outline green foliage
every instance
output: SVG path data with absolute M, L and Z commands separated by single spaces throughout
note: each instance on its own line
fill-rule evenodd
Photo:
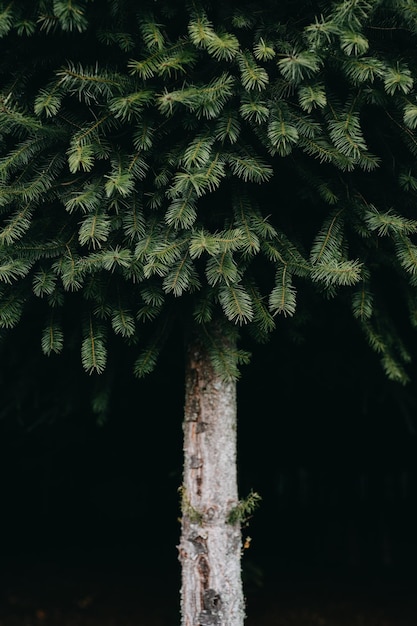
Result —
M 410 69 L 399 64 L 401 63 L 396 63 L 396 65 L 392 67 L 388 67 L 384 75 L 384 81 L 385 89 L 389 95 L 392 95 L 399 91 L 405 94 L 409 93 L 413 86 L 413 80 Z
M 408 357 L 389 323 L 383 325 L 381 275 L 388 270 L 398 276 L 392 301 L 408 304 L 412 321 L 417 283 L 416 202 L 417 106 L 415 49 L 417 24 L 413 3 L 394 0 L 337 0 L 315 12 L 314 3 L 241 3 L 238 7 L 213 0 L 201 3 L 126 2 L 89 0 L 36 0 L 30 4 L 19 0 L 0 6 L 0 42 L 2 49 L 0 104 L 0 327 L 13 328 L 34 296 L 45 317 L 41 348 L 47 355 L 62 350 L 63 335 L 55 314 L 74 297 L 83 327 L 81 362 L 88 373 L 102 373 L 107 361 L 107 329 L 138 348 L 134 370 L 141 377 L 153 369 L 173 319 L 191 320 L 208 342 L 213 362 L 228 380 L 238 376 L 238 365 L 249 357 L 243 350 L 225 350 L 210 334 L 211 324 L 222 319 L 224 333 L 234 339 L 243 325 L 262 342 L 284 316 L 295 316 L 300 295 L 312 289 L 329 297 L 340 294 L 350 306 L 372 349 L 380 353 L 385 371 L 394 380 L 405 380 Z
M 374 298 L 369 283 L 369 272 L 365 271 L 362 274 L 362 281 L 357 286 L 352 295 L 352 311 L 355 318 L 362 322 L 365 322 L 371 319 L 373 312 L 373 304 Z
M 313 83 L 311 84 L 302 85 L 299 89 L 299 99 L 300 105 L 305 112 L 310 113 L 313 109 L 317 108 L 321 108 L 325 107 L 327 103 L 327 99 L 324 85 L 319 83 Z
M 0 328 L 10 329 L 17 325 L 23 312 L 23 307 L 25 302 L 21 295 L 21 294 L 4 289 L 0 285 Z
M 43 330 L 41 338 L 41 343 L 42 351 L 44 354 L 49 356 L 50 354 L 55 353 L 59 354 L 62 351 L 64 343 L 64 337 L 62 329 L 60 325 L 51 318 L 50 322 Z
M 362 328 L 370 345 L 376 353 L 380 355 L 381 359 L 381 363 L 386 375 L 390 380 L 404 384 L 408 382 L 409 378 L 404 365 L 410 362 L 410 357 L 405 349 L 399 336 L 395 329 L 387 320 L 381 320 L 380 316 L 375 316 L 375 320 L 373 324 L 368 321 L 362 324 Z
M 260 91 L 264 90 L 269 82 L 269 76 L 265 69 L 257 64 L 253 56 L 246 50 L 239 55 L 239 65 L 241 73 L 241 81 L 244 88 L 249 91 L 255 90 Z
M 244 288 L 244 287 L 238 284 L 230 284 L 220 287 L 218 296 L 221 306 L 226 318 L 239 324 L 250 322 L 253 318 L 253 309 L 250 296 Z
M 57 278 L 55 274 L 50 271 L 45 271 L 42 267 L 33 275 L 33 291 L 36 296 L 41 297 L 45 295 L 51 295 L 55 291 Z
M 295 313 L 296 307 L 296 291 L 292 281 L 292 276 L 286 265 L 277 271 L 276 276 L 275 287 L 271 292 L 269 298 L 269 305 L 270 309 L 274 314 L 278 313 L 291 316 Z
M 280 59 L 278 63 L 278 66 L 285 79 L 293 83 L 300 84 L 305 78 L 310 78 L 319 72 L 321 64 L 321 58 L 314 53 L 309 51 L 294 51 L 291 54 Z
M 88 27 L 88 22 L 84 14 L 84 3 L 78 3 L 73 0 L 53 0 L 53 14 L 57 19 L 63 31 L 71 31 L 76 30 L 81 33 Z
M 376 231 L 380 237 L 391 236 L 395 238 L 417 232 L 417 220 L 413 220 L 397 214 L 392 211 L 392 209 L 389 209 L 384 212 L 380 212 L 374 205 L 369 205 L 365 214 L 365 219 L 369 230 Z
M 142 351 L 140 355 L 136 360 L 134 364 L 134 372 L 137 377 L 141 378 L 153 371 L 155 368 L 160 351 L 159 345 L 155 341 L 155 343 L 152 342 Z
M 112 327 L 115 333 L 119 334 L 123 337 L 131 337 L 135 332 L 135 320 L 133 314 L 128 310 L 120 307 L 114 310 L 111 317 L 111 321 Z
M 102 327 L 94 323 L 91 316 L 84 328 L 84 336 L 81 347 L 81 355 L 82 365 L 88 374 L 96 373 L 101 374 L 104 370 L 106 365 L 107 355 L 105 340 L 105 333 Z
M 240 501 L 237 506 L 230 511 L 227 519 L 228 523 L 233 525 L 239 523 L 246 526 L 248 522 L 254 512 L 259 506 L 262 499 L 260 495 L 257 492 L 251 491 L 246 498 Z

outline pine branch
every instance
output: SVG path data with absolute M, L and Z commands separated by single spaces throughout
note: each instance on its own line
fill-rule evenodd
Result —
M 53 353 L 58 354 L 62 352 L 64 344 L 64 337 L 62 329 L 60 325 L 51 317 L 49 324 L 43 329 L 41 337 L 41 348 L 43 353 L 48 356 Z
M 120 335 L 123 337 L 132 337 L 135 333 L 136 330 L 134 317 L 132 313 L 126 308 L 119 307 L 114 309 L 111 316 L 111 324 L 113 329 L 115 333 Z
M 64 255 L 53 264 L 52 268 L 61 279 L 65 291 L 77 291 L 82 288 L 83 284 L 84 272 L 80 260 L 79 255 L 68 247 L 66 247 L 66 251 Z
M 223 143 L 227 140 L 233 145 L 238 139 L 240 135 L 241 131 L 241 126 L 239 121 L 235 112 L 229 111 L 230 112 L 225 112 L 218 117 L 216 126 L 214 130 L 214 138 L 222 143 Z
M 346 75 L 355 85 L 367 84 L 372 83 L 378 78 L 382 78 L 385 71 L 385 67 L 382 61 L 373 57 L 362 56 L 348 59 L 343 62 L 343 68 Z
M 211 119 L 217 117 L 233 94 L 234 78 L 226 72 L 212 79 L 208 84 L 199 86 L 195 85 L 178 90 L 172 91 L 165 89 L 163 93 L 157 97 L 157 103 L 159 109 L 163 115 L 172 115 L 178 106 L 182 105 L 190 111 L 196 114 L 198 118 L 203 117 L 207 119 Z
M 0 281 L 10 285 L 18 280 L 27 276 L 33 264 L 31 259 L 5 257 L 5 258 L 0 257 Z
M 128 122 L 141 119 L 144 108 L 153 104 L 155 97 L 154 91 L 148 89 L 129 93 L 125 95 L 120 95 L 113 98 L 109 101 L 109 110 L 113 113 L 115 117 L 123 122 Z
M 10 329 L 16 326 L 19 322 L 23 312 L 23 308 L 26 300 L 20 295 L 18 290 L 6 290 L 0 286 L 0 328 Z
M 193 190 L 189 190 L 186 196 L 173 199 L 168 208 L 165 215 L 165 220 L 168 225 L 172 226 L 176 229 L 182 228 L 183 229 L 190 229 L 194 224 L 197 217 L 197 200 L 196 195 Z
M 352 310 L 354 317 L 362 322 L 364 322 L 371 319 L 373 312 L 373 304 L 374 298 L 369 286 L 369 272 L 365 271 L 363 273 L 363 279 L 361 285 L 352 293 Z
M 95 373 L 100 374 L 105 370 L 107 358 L 107 351 L 105 341 L 105 334 L 103 328 L 94 324 L 92 318 L 90 317 L 89 322 L 86 324 L 84 332 L 85 332 L 81 347 L 81 356 L 82 364 L 87 373 L 91 374 Z
M 247 120 L 256 124 L 260 124 L 266 121 L 269 116 L 269 109 L 265 101 L 264 101 L 256 94 L 246 93 L 242 95 L 241 100 L 240 113 L 243 119 Z
M 225 252 L 211 258 L 207 261 L 205 272 L 209 285 L 214 286 L 220 283 L 224 283 L 226 286 L 230 286 L 239 281 L 240 277 L 238 267 L 231 252 Z
M 302 109 L 308 113 L 310 113 L 315 109 L 321 109 L 325 107 L 327 103 L 327 99 L 324 84 L 320 83 L 313 83 L 300 86 L 298 92 L 299 102 Z
M 237 324 L 244 324 L 250 322 L 253 318 L 253 308 L 251 298 L 249 294 L 242 285 L 230 283 L 220 287 L 219 292 L 219 301 L 227 319 Z
M 132 242 L 143 238 L 145 234 L 145 218 L 142 206 L 136 194 L 134 198 L 131 201 L 129 205 L 123 213 L 122 218 L 123 229 L 125 236 L 129 238 Z
M 417 276 L 417 246 L 411 242 L 409 238 L 404 236 L 396 237 L 395 246 L 396 254 L 400 264 L 407 273 L 408 274 L 415 279 Z
M 359 56 L 364 54 L 368 51 L 369 47 L 369 41 L 360 31 L 356 30 L 342 30 L 340 33 L 340 44 L 341 48 L 346 55 L 351 56 Z
M 293 316 L 296 309 L 296 290 L 292 283 L 292 277 L 287 266 L 284 266 L 276 272 L 275 283 L 275 287 L 271 292 L 269 298 L 269 308 L 274 315 L 278 313 L 285 315 Z
M 274 116 L 270 121 L 268 125 L 267 135 L 274 149 L 270 152 L 273 154 L 276 152 L 281 156 L 286 156 L 291 153 L 293 148 L 298 143 L 299 135 L 297 128 L 293 125 L 287 122 L 282 115 L 281 111 L 277 110 Z M 277 118 L 274 119 L 276 114 Z
M 253 48 L 254 56 L 258 61 L 266 61 L 270 60 L 275 57 L 276 53 L 273 46 L 273 43 L 267 43 L 261 36 L 258 41 L 255 43 Z
M 31 227 L 33 214 L 32 203 L 28 203 L 20 209 L 16 211 L 6 220 L 5 224 L 0 231 L 0 245 L 10 245 L 23 237 Z
M 253 319 L 254 323 L 251 327 L 252 333 L 258 342 L 264 342 L 268 339 L 269 335 L 275 328 L 275 323 L 273 317 L 265 304 L 264 299 L 260 292 L 253 283 L 249 283 L 247 290 L 251 299 L 253 311 Z
M 317 263 L 312 267 L 311 277 L 313 281 L 319 282 L 323 283 L 326 287 L 339 286 L 348 286 L 353 285 L 360 281 L 363 264 L 358 260 L 352 260 L 338 261 L 335 259 L 330 259 L 325 261 Z
M 171 269 L 164 278 L 163 283 L 163 288 L 166 293 L 173 293 L 174 296 L 179 297 L 186 291 L 193 292 L 200 287 L 201 284 L 197 273 L 190 259 L 187 251 L 178 261 L 170 264 Z
M 404 94 L 408 94 L 413 87 L 413 79 L 411 75 L 411 72 L 408 67 L 397 62 L 395 66 L 388 67 L 385 71 L 384 80 L 385 91 L 390 95 L 394 94 L 398 91 Z
M 189 69 L 193 67 L 196 61 L 196 55 L 194 50 L 189 46 L 187 46 L 185 41 L 181 40 L 173 44 L 168 45 L 163 50 L 154 52 L 145 56 L 139 60 L 132 59 L 128 63 L 128 68 L 132 76 L 136 75 L 145 81 L 150 80 L 156 76 L 163 76 L 174 77 L 178 74 L 186 74 Z
M 387 236 L 401 236 L 416 233 L 417 231 L 417 220 L 413 220 L 397 214 L 391 208 L 384 212 L 379 211 L 374 205 L 369 205 L 364 217 L 367 228 L 373 232 L 376 232 L 380 237 Z
M 291 54 L 282 58 L 278 62 L 278 66 L 282 74 L 287 81 L 296 84 L 300 84 L 305 79 L 310 78 L 319 72 L 322 64 L 320 57 L 313 52 L 307 51 L 300 51 L 294 50 Z
M 65 207 L 68 212 L 72 213 L 79 210 L 82 214 L 91 213 L 98 211 L 104 202 L 104 195 L 102 185 L 102 181 L 98 178 L 92 178 L 83 187 L 79 188 L 75 191 L 71 191 L 66 195 L 64 197 Z
M 330 260 L 337 260 L 341 258 L 341 250 L 343 238 L 343 220 L 342 222 L 343 211 L 339 209 L 331 213 L 324 223 L 320 231 L 315 238 L 310 255 L 310 259 L 311 263 L 324 263 Z
M 67 67 L 63 68 L 57 72 L 60 88 L 66 93 L 77 96 L 78 100 L 88 105 L 104 101 L 109 101 L 114 95 L 122 90 L 126 80 L 122 75 L 101 68 L 97 65 L 83 67 L 81 63 L 75 64 L 69 62 Z
M 150 51 L 156 50 L 161 51 L 165 45 L 165 38 L 162 31 L 163 25 L 156 22 L 154 15 L 150 14 L 146 14 L 140 21 L 140 29 L 141 35 L 147 49 Z
M 218 321 L 214 329 L 204 324 L 200 327 L 202 331 L 201 335 L 209 354 L 210 360 L 215 370 L 218 372 L 225 382 L 229 382 L 237 380 L 240 375 L 239 364 L 247 364 L 250 359 L 250 354 L 236 347 L 237 337 L 235 327 L 230 326 L 225 323 L 219 324 Z
M 249 51 L 243 51 L 238 56 L 238 61 L 241 74 L 241 82 L 244 88 L 248 91 L 256 90 L 261 91 L 265 89 L 269 82 L 269 77 L 267 72 L 263 67 L 258 65 L 252 55 Z
M 250 156 L 249 154 L 241 153 L 236 154 L 232 153 L 228 155 L 228 160 L 231 166 L 233 174 L 245 181 L 260 183 L 267 181 L 272 177 L 273 173 L 272 167 L 256 156 Z
M 111 227 L 110 219 L 107 214 L 101 213 L 97 210 L 95 213 L 87 215 L 82 221 L 78 233 L 78 238 L 79 242 L 82 246 L 86 245 L 94 249 L 103 245 L 108 239 Z
M 41 297 L 47 295 L 51 295 L 55 291 L 57 278 L 55 274 L 50 270 L 44 269 L 42 268 L 36 272 L 33 277 L 33 291 L 36 296 Z
M 88 22 L 84 14 L 84 9 L 83 5 L 72 0 L 54 0 L 53 5 L 53 12 L 57 19 L 63 31 L 72 31 L 76 30 L 81 33 L 87 30 Z

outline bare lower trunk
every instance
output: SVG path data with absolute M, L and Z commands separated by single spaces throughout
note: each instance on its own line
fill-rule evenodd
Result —
M 182 503 L 182 523 L 179 556 L 182 566 L 181 608 L 182 612 L 182 626 L 242 626 L 244 619 L 244 605 L 241 578 L 241 535 L 239 523 L 231 524 L 228 519 L 230 513 L 238 503 L 236 457 L 236 383 L 226 382 L 215 372 L 205 351 L 197 341 L 189 345 L 186 372 L 186 391 L 184 425 L 184 465 Z

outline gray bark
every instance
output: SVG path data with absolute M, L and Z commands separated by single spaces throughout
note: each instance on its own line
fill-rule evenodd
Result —
M 228 524 L 228 514 L 238 503 L 236 449 L 236 383 L 224 381 L 214 369 L 202 346 L 196 341 L 190 343 L 188 350 L 185 385 L 186 389 L 184 421 L 184 464 L 182 494 L 182 518 L 179 557 L 182 567 L 181 607 L 182 617 L 182 626 L 242 626 L 244 621 L 244 603 L 241 578 L 241 537 L 240 524 Z

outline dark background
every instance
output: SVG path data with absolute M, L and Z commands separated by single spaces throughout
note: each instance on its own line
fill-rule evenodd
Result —
M 243 565 L 246 592 L 261 597 L 265 590 L 291 583 L 302 585 L 309 581 L 389 581 L 407 588 L 415 584 L 417 551 L 417 441 L 416 386 L 411 365 L 411 383 L 404 387 L 387 381 L 378 361 L 338 304 L 330 303 L 304 328 L 295 328 L 283 320 L 267 345 L 248 344 L 253 353 L 251 364 L 244 367 L 238 384 L 239 442 L 239 479 L 242 498 L 252 489 L 261 494 L 262 504 L 242 533 L 252 538 L 250 548 L 244 551 Z M 132 375 L 133 353 L 116 342 L 111 349 L 108 372 L 100 377 L 88 377 L 82 371 L 76 339 L 61 356 L 42 357 L 38 329 L 28 322 L 8 336 L 2 347 L 0 432 L 1 436 L 1 569 L 7 593 L 26 572 L 48 571 L 55 578 L 72 572 L 109 572 L 155 581 L 176 597 L 180 581 L 176 547 L 179 535 L 179 489 L 182 468 L 183 348 L 179 333 L 170 340 L 155 372 L 142 381 Z M 97 399 L 108 394 L 108 406 L 97 412 Z

